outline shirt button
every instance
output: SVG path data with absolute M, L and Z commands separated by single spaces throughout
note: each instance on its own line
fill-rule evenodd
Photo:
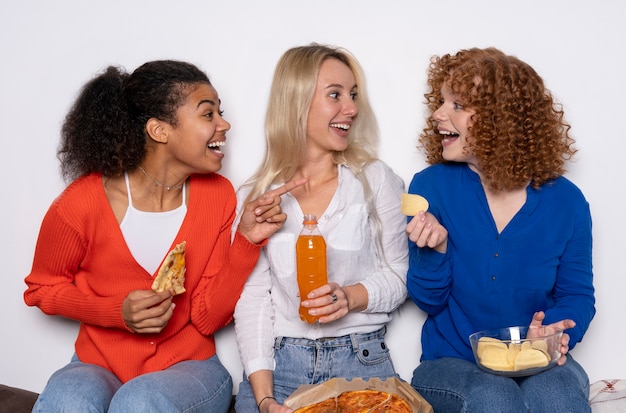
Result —
M 494 252 L 494 257 L 498 257 L 499 255 L 499 254 L 497 251 L 495 254 Z
M 150 345 L 155 345 L 155 342 L 154 341 L 150 341 Z
M 494 281 L 496 280 L 496 276 L 494 275 L 493 274 L 491 278 L 493 282 Z

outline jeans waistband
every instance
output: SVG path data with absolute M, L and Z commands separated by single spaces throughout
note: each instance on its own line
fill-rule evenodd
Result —
M 327 337 L 311 340 L 313 339 L 285 337 L 281 336 L 275 338 L 275 349 L 279 350 L 283 345 L 288 344 L 313 347 L 318 348 L 327 348 L 334 347 L 351 346 L 357 352 L 360 342 L 376 339 L 383 339 L 386 333 L 386 326 L 384 326 L 378 330 L 372 332 L 359 334 L 360 333 L 355 333 L 338 337 Z

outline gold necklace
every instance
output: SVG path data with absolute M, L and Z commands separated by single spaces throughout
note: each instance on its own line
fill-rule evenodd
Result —
M 175 185 L 167 185 L 162 183 L 154 178 L 150 175 L 140 166 L 138 166 L 138 167 L 146 177 L 147 177 L 154 182 L 155 186 L 160 186 L 164 188 L 168 191 L 172 189 L 182 189 L 184 184 L 184 180 L 181 184 Z

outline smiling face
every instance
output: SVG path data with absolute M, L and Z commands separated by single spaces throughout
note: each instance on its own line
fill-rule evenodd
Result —
M 307 133 L 307 145 L 309 152 L 317 150 L 322 152 L 343 151 L 348 147 L 348 135 L 353 119 L 358 115 L 358 108 L 356 103 L 357 89 L 355 78 L 349 67 L 337 59 L 331 58 L 324 61 L 321 65 L 317 80 L 314 94 L 308 114 Z
M 230 125 L 222 116 L 219 97 L 214 87 L 208 84 L 203 83 L 189 88 L 190 92 L 183 105 L 178 108 L 176 112 L 177 121 L 175 126 L 170 126 L 170 133 L 169 142 L 174 144 L 172 149 L 176 158 L 191 167 L 192 173 L 204 173 L 215 172 L 221 169 L 224 155 L 221 149 L 226 144 L 226 132 L 230 129 Z
M 475 157 L 469 151 L 468 144 L 469 128 L 472 122 L 471 117 L 476 112 L 464 109 L 458 95 L 451 90 L 448 86 L 444 84 L 441 89 L 442 103 L 437 110 L 433 113 L 432 118 L 438 123 L 438 130 L 442 140 L 442 155 L 445 160 L 456 162 L 465 162 L 477 168 L 477 162 Z

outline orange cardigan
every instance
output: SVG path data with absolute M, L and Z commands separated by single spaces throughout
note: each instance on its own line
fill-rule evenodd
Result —
M 235 216 L 236 198 L 232 185 L 227 179 L 217 174 L 191 176 L 187 213 L 172 246 L 186 240 L 186 292 L 174 298 L 176 309 L 166 328 L 160 334 L 136 334 L 127 329 L 121 315 L 122 302 L 131 290 L 150 290 L 153 276 L 137 263 L 129 251 L 104 191 L 101 174 L 93 174 L 76 180 L 53 202 L 42 222 L 31 273 L 24 279 L 28 287 L 24 294 L 26 305 L 39 307 L 44 313 L 78 320 L 81 324 L 74 349 L 81 361 L 98 365 L 110 370 L 123 382 L 145 373 L 161 370 L 181 361 L 206 359 L 215 354 L 215 342 L 212 335 L 231 321 L 234 308 L 247 277 L 255 265 L 262 245 L 253 245 L 237 231 L 231 246 L 231 227 Z

